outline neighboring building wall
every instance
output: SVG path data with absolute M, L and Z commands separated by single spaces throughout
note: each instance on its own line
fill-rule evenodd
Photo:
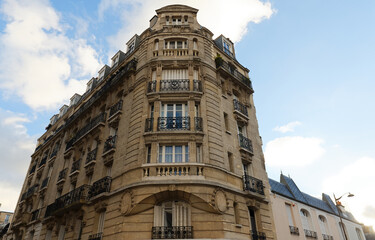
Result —
M 253 99 L 253 91 L 247 69 L 235 60 L 233 46 L 225 46 L 226 53 L 214 41 L 209 30 L 199 25 L 196 19 L 197 10 L 183 5 L 172 5 L 157 10 L 158 17 L 151 22 L 152 28 L 146 30 L 140 35 L 135 35 L 128 43 L 128 52 L 124 54 L 120 51 L 114 57 L 112 67 L 105 66 L 99 73 L 98 77 L 91 80 L 86 93 L 70 107 L 64 107 L 57 120 L 53 119 L 46 133 L 40 138 L 38 146 L 33 155 L 16 210 L 15 222 L 11 227 L 8 239 L 78 239 L 149 239 L 168 238 L 172 234 L 175 239 L 185 238 L 204 239 L 246 239 L 259 238 L 276 239 L 269 197 L 269 188 Z
M 12 212 L 8 212 L 0 211 L 0 224 L 4 224 L 11 223 L 13 217 L 13 213 Z
M 289 186 L 270 180 L 272 189 L 271 197 L 270 198 L 273 214 L 277 238 L 280 239 L 296 240 L 311 239 L 335 240 L 340 239 L 345 240 L 340 229 L 340 217 L 334 213 L 335 209 L 330 209 L 328 204 L 322 200 L 309 196 L 303 193 L 309 200 L 304 199 L 312 204 L 304 203 L 297 201 L 289 187 Z M 360 224 L 354 221 L 354 220 L 350 213 L 345 212 L 344 218 L 345 217 L 349 219 L 342 219 L 348 235 L 348 240 L 364 240 L 364 234 Z M 280 178 L 286 178 L 283 174 Z M 326 210 L 321 209 L 317 206 L 320 206 Z M 295 192 L 300 190 L 294 188 Z M 291 214 L 287 213 L 289 209 Z

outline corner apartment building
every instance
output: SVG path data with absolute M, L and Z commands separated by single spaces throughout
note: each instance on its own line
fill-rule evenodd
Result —
M 365 236 L 363 232 L 361 224 L 356 221 L 353 215 L 349 212 L 345 211 L 345 208 L 341 205 L 336 206 L 330 197 L 326 194 L 322 193 L 322 200 L 300 191 L 298 187 L 291 178 L 281 174 L 279 182 L 269 179 L 272 193 L 270 199 L 273 211 L 276 231 L 278 239 L 293 240 L 317 239 L 330 240 L 365 240 Z
M 221 35 L 214 40 L 212 32 L 197 22 L 197 9 L 182 5 L 171 5 L 156 10 L 157 15 L 150 20 L 150 26 L 141 35 L 136 35 L 128 41 L 126 53 L 119 51 L 113 56 L 111 66 L 106 65 L 87 83 L 87 90 L 83 95 L 75 94 L 68 105 L 62 106 L 59 113 L 53 116 L 46 132 L 40 137 L 36 150 L 32 155 L 30 165 L 15 212 L 15 217 L 6 239 L 87 239 L 91 240 L 108 239 L 276 239 L 269 196 L 270 189 L 266 172 L 253 99 L 254 91 L 248 74 L 249 70 L 237 61 L 233 42 Z

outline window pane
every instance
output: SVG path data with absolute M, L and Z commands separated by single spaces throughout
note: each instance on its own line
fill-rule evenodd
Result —
M 160 163 L 163 162 L 163 148 L 161 145 L 159 148 L 159 159 L 158 160 Z
M 182 162 L 182 146 L 175 146 L 175 162 Z
M 185 162 L 189 162 L 189 150 L 188 145 L 185 145 Z
M 173 161 L 173 146 L 166 146 L 165 149 L 165 162 L 168 163 L 174 162 Z

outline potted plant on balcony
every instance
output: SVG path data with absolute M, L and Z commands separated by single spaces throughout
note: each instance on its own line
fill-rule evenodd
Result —
M 216 67 L 217 68 L 219 67 L 222 66 L 224 60 L 223 59 L 218 53 L 215 59 Z

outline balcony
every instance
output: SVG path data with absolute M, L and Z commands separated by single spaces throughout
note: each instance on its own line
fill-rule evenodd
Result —
M 203 131 L 203 122 L 201 117 L 196 117 L 194 118 L 195 122 L 195 130 L 198 131 Z
M 190 89 L 189 83 L 189 79 L 174 79 L 170 80 L 161 80 L 160 83 L 160 90 L 161 92 L 170 91 L 176 92 L 177 91 L 189 91 Z
M 298 227 L 293 226 L 289 226 L 290 232 L 292 235 L 299 235 L 299 231 Z
M 105 177 L 93 183 L 90 189 L 89 194 L 89 198 L 95 197 L 96 196 L 102 193 L 109 192 L 110 192 L 110 189 L 112 178 L 108 176 Z
M 315 231 L 304 229 L 305 235 L 306 237 L 313 238 L 317 239 L 317 233 Z
M 110 108 L 109 118 L 110 118 L 120 111 L 122 110 L 123 100 L 120 100 Z
M 64 169 L 63 170 L 59 172 L 57 183 L 64 181 L 65 181 L 68 169 L 66 168 Z
M 190 130 L 190 117 L 159 117 L 158 120 L 158 131 L 173 130 Z
M 100 233 L 96 233 L 96 234 L 89 235 L 88 240 L 101 240 L 102 239 L 102 235 L 103 235 L 101 231 Z
M 233 99 L 234 109 L 236 111 L 242 114 L 247 117 L 248 117 L 248 113 L 247 108 L 246 106 L 237 100 L 235 99 Z
M 115 136 L 109 136 L 107 140 L 105 141 L 104 146 L 103 153 L 105 153 L 113 149 L 115 149 L 116 145 L 115 147 L 117 135 L 113 135 Z
M 154 92 L 156 92 L 156 81 L 154 80 L 155 81 L 148 82 L 147 92 L 149 93 Z
M 262 182 L 262 180 L 258 179 L 248 175 L 244 175 L 243 178 L 244 190 L 246 190 L 257 193 L 263 195 L 264 195 L 264 186 Z
M 148 118 L 146 119 L 145 128 L 145 132 L 152 132 L 153 130 L 153 118 Z
M 228 64 L 228 63 L 221 59 L 222 60 L 217 61 L 215 60 L 217 69 L 221 69 L 225 72 L 229 74 L 240 82 L 246 86 L 251 89 L 251 92 L 254 92 L 252 85 L 252 83 L 250 79 L 242 74 L 237 70 L 233 67 Z
M 85 164 L 87 165 L 91 163 L 94 163 L 96 159 L 97 153 L 97 148 L 94 149 L 89 152 L 88 153 L 87 155 Z
M 106 113 L 104 112 L 102 113 L 101 113 L 93 119 L 87 124 L 84 127 L 77 131 L 77 132 L 74 137 L 67 142 L 66 149 L 67 150 L 72 147 L 74 143 L 80 139 L 92 130 L 102 123 L 104 123 L 106 119 Z
M 31 213 L 31 221 L 36 221 L 39 217 L 40 209 L 38 209 L 34 211 Z
M 323 240 L 333 240 L 333 236 L 328 235 L 326 234 L 322 234 Z
M 191 226 L 171 226 L 169 227 L 152 227 L 152 239 L 192 239 L 193 237 L 193 227 Z
M 148 178 L 157 177 L 155 178 L 166 177 L 178 178 L 189 177 L 190 180 L 194 176 L 202 179 L 204 168 L 203 164 L 195 163 L 160 163 L 156 164 L 145 164 L 143 170 L 143 176 Z
M 165 56 L 187 56 L 189 55 L 189 51 L 186 47 L 185 49 L 163 49 L 162 53 L 164 57 Z
M 252 230 L 251 231 L 252 240 L 266 240 L 266 236 L 265 233 Z
M 39 185 L 40 184 L 36 184 L 28 188 L 28 190 L 22 195 L 21 200 L 24 200 L 32 196 L 37 192 Z
M 79 173 L 81 161 L 81 159 L 79 159 L 73 162 L 71 170 L 70 175 L 72 175 L 76 173 Z
M 89 185 L 82 185 L 81 187 L 77 188 L 62 196 L 56 199 L 54 203 L 51 204 L 47 207 L 45 217 L 46 217 L 58 214 L 63 210 L 66 211 L 73 208 L 77 208 L 81 206 L 83 204 L 87 203 L 88 195 L 88 194 L 90 187 Z
M 253 153 L 253 148 L 251 140 L 245 137 L 241 134 L 238 134 L 239 140 L 239 144 L 242 149 L 246 149 L 244 150 L 251 152 L 249 153 Z

